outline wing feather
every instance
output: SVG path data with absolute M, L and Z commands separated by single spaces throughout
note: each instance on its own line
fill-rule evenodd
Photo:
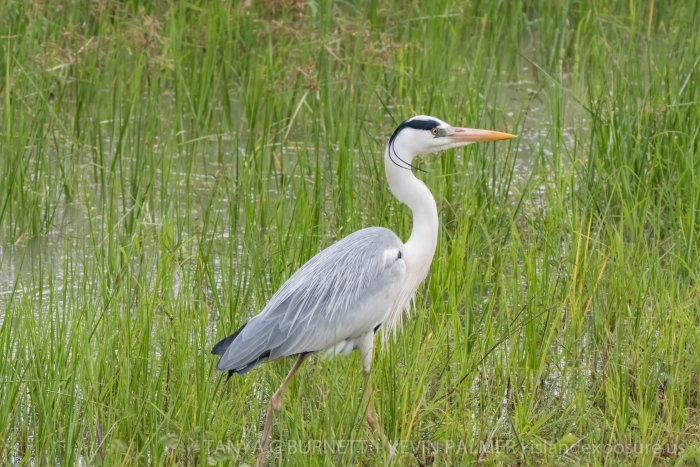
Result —
M 283 356 L 325 350 L 346 339 L 355 338 L 373 330 L 382 322 L 398 295 L 405 272 L 405 264 L 401 256 L 402 242 L 394 233 L 384 228 L 372 227 L 355 232 L 320 252 L 294 273 L 273 296 L 262 311 L 237 331 L 237 335 L 228 337 L 215 347 L 220 353 L 222 345 L 228 345 L 216 368 L 220 370 L 228 370 L 241 373 L 250 370 L 256 363 Z

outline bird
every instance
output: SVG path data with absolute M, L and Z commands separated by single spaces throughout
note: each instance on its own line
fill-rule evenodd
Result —
M 331 356 L 359 351 L 365 381 L 366 419 L 370 428 L 386 441 L 377 424 L 372 402 L 369 378 L 374 349 L 375 335 L 379 332 L 395 335 L 405 315 L 409 314 L 416 291 L 428 273 L 437 245 L 439 222 L 437 206 L 431 191 L 415 174 L 414 158 L 474 143 L 511 139 L 516 135 L 501 132 L 452 126 L 437 118 L 425 115 L 418 115 L 401 122 L 390 137 L 384 153 L 385 174 L 391 193 L 411 210 L 413 223 L 409 239 L 404 242 L 388 228 L 374 226 L 355 231 L 316 254 L 288 278 L 266 304 L 260 313 L 250 319 L 235 332 L 214 345 L 211 353 L 220 357 L 215 369 L 228 372 L 228 376 L 247 373 L 260 363 L 288 356 L 296 356 L 296 361 L 279 388 L 269 400 L 265 424 L 260 438 L 257 465 L 264 465 L 273 419 L 281 409 L 283 393 L 306 358 L 315 353 Z

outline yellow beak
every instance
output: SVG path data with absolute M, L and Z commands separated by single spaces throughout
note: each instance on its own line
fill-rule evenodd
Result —
M 451 131 L 446 136 L 454 142 L 461 142 L 465 143 L 495 141 L 515 138 L 517 135 L 496 131 L 456 127 L 452 127 Z

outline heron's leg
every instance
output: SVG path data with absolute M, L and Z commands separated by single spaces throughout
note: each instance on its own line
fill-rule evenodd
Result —
M 301 354 L 288 374 L 279 389 L 274 394 L 269 401 L 266 419 L 264 429 L 260 439 L 260 451 L 258 452 L 257 463 L 259 467 L 263 466 L 269 445 L 272 422 L 281 409 L 283 393 L 290 383 L 294 375 L 298 370 L 308 354 Z
M 373 406 L 372 397 L 372 392 L 370 379 L 370 375 L 369 371 L 364 372 L 365 382 L 366 387 L 365 392 L 367 401 L 366 420 L 372 431 L 379 434 L 382 439 L 382 441 L 386 443 L 386 440 L 380 429 L 378 427 L 376 423 L 376 417 Z
M 389 449 L 392 454 L 394 450 L 386 437 L 383 433 L 376 420 L 376 416 L 373 405 L 372 396 L 372 391 L 370 377 L 370 373 L 373 354 L 374 333 L 368 333 L 364 338 L 359 347 L 361 357 L 363 365 L 363 371 L 365 382 L 365 396 L 367 405 L 366 416 L 366 420 L 369 426 L 380 438 L 383 444 Z
M 368 424 L 372 430 L 374 432 L 378 435 L 388 452 L 389 458 L 393 458 L 397 453 L 396 447 L 389 440 L 384 434 L 377 422 L 375 412 L 373 407 L 371 383 L 369 376 L 369 371 L 364 371 L 366 390 L 367 406 L 366 419 Z

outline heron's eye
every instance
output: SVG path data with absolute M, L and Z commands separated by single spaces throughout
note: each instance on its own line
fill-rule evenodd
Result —
M 437 136 L 439 132 L 439 129 L 437 128 L 433 128 L 431 131 L 432 135 Z

